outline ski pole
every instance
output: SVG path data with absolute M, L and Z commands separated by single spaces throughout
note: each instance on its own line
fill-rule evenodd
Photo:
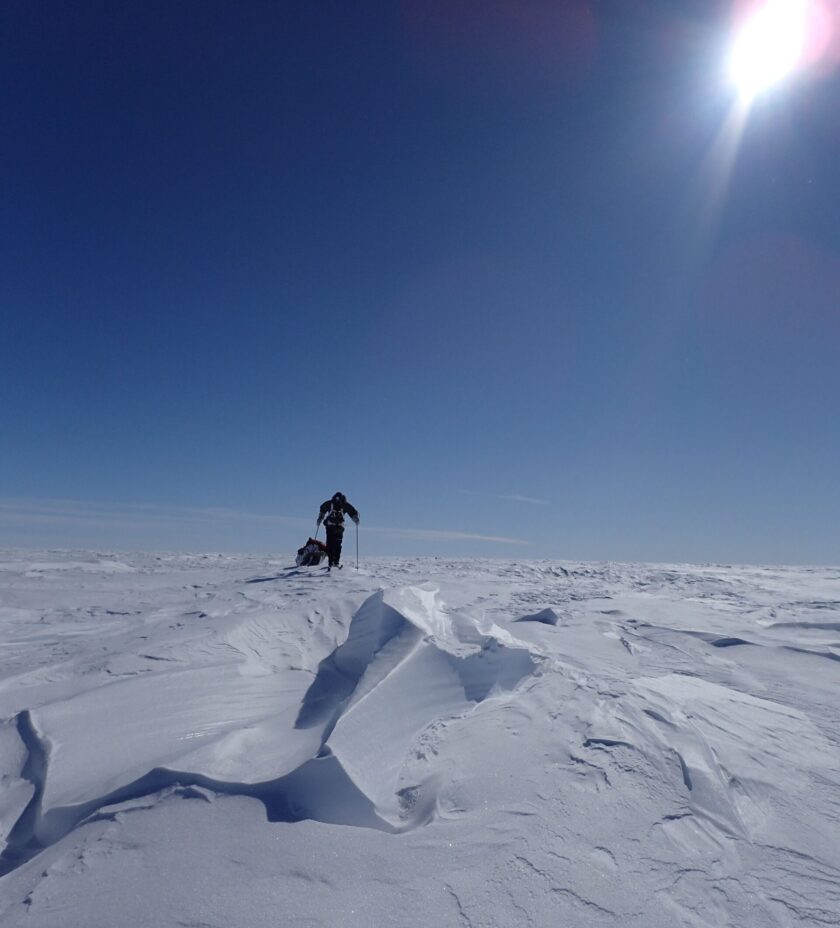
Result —
M 359 535 L 358 522 L 356 522 L 356 568 L 358 572 L 359 566 Z

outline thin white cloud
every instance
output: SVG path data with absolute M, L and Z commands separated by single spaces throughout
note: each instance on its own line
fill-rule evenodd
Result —
M 468 490 L 461 490 L 462 495 L 478 496 L 490 499 L 519 502 L 534 505 L 547 506 L 551 504 L 548 500 L 517 493 L 503 494 L 497 494 Z
M 503 544 L 528 545 L 528 541 L 508 537 L 478 534 L 444 530 L 436 530 L 388 528 L 368 526 L 365 530 L 378 534 L 425 540 L 464 540 Z
M 546 506 L 549 505 L 549 501 L 542 499 L 520 494 L 512 494 L 510 495 L 502 496 L 500 498 L 517 502 L 522 502 L 534 505 Z
M 109 529 L 118 528 L 122 533 L 141 532 L 153 529 L 196 529 L 229 526 L 282 526 L 311 528 L 313 519 L 277 514 L 264 514 L 222 507 L 186 507 L 143 504 L 116 504 L 75 500 L 49 499 L 24 500 L 0 499 L 0 525 L 14 528 Z M 474 541 L 497 544 L 527 545 L 528 541 L 506 537 L 437 529 L 418 529 L 364 525 L 364 530 L 372 534 L 428 541 Z
M 0 520 L 8 523 L 25 521 L 32 524 L 79 525 L 90 526 L 119 524 L 125 527 L 132 527 L 167 524 L 213 524 L 237 522 L 302 525 L 308 524 L 311 520 L 280 515 L 267 515 L 232 509 L 218 508 L 184 507 L 137 504 L 115 504 L 73 500 L 50 499 L 38 500 L 20 500 L 0 499 Z

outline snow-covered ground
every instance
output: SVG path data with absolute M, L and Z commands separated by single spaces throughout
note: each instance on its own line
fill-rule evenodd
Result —
M 759 928 L 840 925 L 840 569 L 382 559 L 337 572 L 289 567 L 289 559 L 0 551 L 0 924 L 44 928 L 144 926 L 571 926 Z

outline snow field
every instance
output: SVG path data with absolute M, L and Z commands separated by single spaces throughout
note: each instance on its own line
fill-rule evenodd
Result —
M 5 925 L 401 925 L 794 926 L 840 924 L 840 719 L 836 710 L 840 663 L 840 570 L 389 559 L 331 574 L 255 557 L 5 552 L 0 555 L 0 917 Z

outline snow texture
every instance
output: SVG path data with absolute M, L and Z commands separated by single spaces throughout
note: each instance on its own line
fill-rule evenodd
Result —
M 754 928 L 840 925 L 840 569 L 383 559 L 337 573 L 253 557 L 2 552 L 0 566 L 0 922 L 5 926 L 227 926 L 328 925 L 577 926 Z

